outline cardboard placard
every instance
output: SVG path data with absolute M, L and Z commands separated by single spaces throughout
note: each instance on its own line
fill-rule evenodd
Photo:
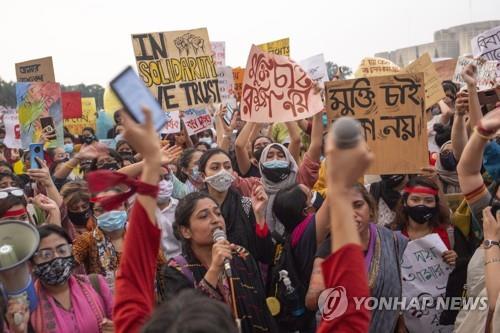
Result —
M 17 112 L 15 108 L 7 108 L 0 105 L 0 114 L 2 118 L 3 123 L 5 127 L 5 138 L 3 142 L 7 147 L 12 149 L 15 148 L 19 149 L 22 148 L 21 136 L 20 129 L 19 118 Z
M 42 125 L 40 119 L 43 118 L 51 117 L 56 137 L 55 139 L 48 141 L 48 148 L 52 148 L 63 145 L 63 120 L 61 106 L 61 92 L 59 83 L 45 82 L 18 82 L 16 85 L 16 92 L 17 110 L 19 117 L 19 121 L 21 128 L 22 149 L 28 149 L 30 144 L 39 142 L 42 134 Z
M 183 116 L 182 120 L 187 130 L 189 136 L 197 134 L 203 131 L 212 127 L 212 119 L 210 115 L 206 109 L 191 109 L 183 112 Z
M 319 54 L 314 56 L 313 56 L 303 60 L 300 63 L 300 65 L 309 76 L 314 81 L 323 85 L 324 82 L 328 81 L 328 74 L 326 65 L 323 54 Z
M 64 119 L 81 118 L 82 114 L 82 108 L 81 93 L 77 91 L 73 91 L 71 92 L 62 92 L 61 97 L 62 103 L 63 117 Z
M 423 73 L 417 74 L 406 74 L 339 81 L 330 81 L 326 83 L 326 109 L 330 121 L 345 116 L 350 116 L 360 121 L 364 135 L 368 145 L 375 155 L 375 159 L 367 173 L 372 175 L 379 174 L 406 174 L 419 173 L 421 168 L 428 166 L 427 135 L 425 112 L 424 82 Z
M 225 59 L 225 42 L 223 41 L 215 41 L 210 43 L 213 55 L 214 63 L 216 67 L 219 67 L 226 66 Z
M 211 97 L 214 103 L 220 103 L 220 96 L 218 86 L 218 80 L 207 29 L 202 28 L 191 30 L 164 32 L 157 32 L 131 35 L 139 75 L 165 111 L 179 110 L 183 111 L 194 108 L 205 107 Z
M 240 110 L 242 119 L 248 122 L 268 123 L 293 121 L 310 117 L 323 110 L 323 103 L 320 95 L 316 90 L 315 83 L 300 66 L 289 58 L 264 52 L 253 44 L 248 60 L 245 73 Z
M 181 123 L 180 116 L 178 111 L 171 111 L 166 113 L 167 119 L 167 121 L 164 127 L 161 132 L 163 134 L 170 134 L 179 133 L 181 130 Z
M 463 71 L 464 67 L 471 63 L 475 65 L 477 69 L 476 80 L 478 89 L 483 90 L 492 88 L 496 79 L 496 74 L 498 69 L 499 63 L 498 61 L 489 61 L 482 58 L 477 59 L 473 59 L 465 56 L 460 56 L 458 59 L 454 75 L 452 81 L 462 86 L 466 85 L 461 76 L 461 72 Z
M 471 44 L 472 48 L 474 57 L 480 57 L 486 60 L 500 61 L 500 26 L 497 26 L 478 35 L 471 39 Z
M 237 101 L 241 101 L 241 96 L 242 92 L 243 82 L 245 72 L 245 68 L 237 67 L 238 68 L 233 68 L 233 81 L 234 87 L 233 85 L 234 94 L 237 100 Z
M 52 57 L 44 57 L 46 58 L 35 59 L 18 63 L 15 64 L 16 72 L 16 77 L 18 82 L 55 82 L 54 68 L 53 67 Z
M 282 39 L 257 45 L 257 47 L 261 49 L 264 52 L 270 53 L 278 55 L 285 56 L 289 57 L 290 55 L 289 38 L 286 38 Z
M 85 127 L 90 127 L 96 130 L 96 121 L 97 115 L 95 97 L 85 97 L 81 98 L 82 114 L 80 118 L 68 119 L 64 119 L 64 124 L 72 134 L 76 135 L 80 135 Z
M 424 73 L 425 97 L 425 101 L 426 109 L 437 103 L 446 96 L 444 91 L 442 87 L 442 83 L 428 53 L 425 53 L 413 62 L 404 68 L 404 72 L 409 73 Z
M 357 69 L 354 74 L 356 78 L 365 77 L 370 77 L 388 75 L 396 74 L 401 72 L 401 68 L 390 61 L 386 59 L 377 57 L 368 57 L 363 59 L 362 59 L 361 63 Z
M 443 81 L 448 80 L 452 80 L 455 70 L 457 62 L 457 59 L 446 59 L 448 60 L 444 60 L 438 61 L 433 63 L 436 70 L 442 82 Z

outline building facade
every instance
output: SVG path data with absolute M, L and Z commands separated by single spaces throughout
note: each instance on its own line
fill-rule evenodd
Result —
M 423 54 L 428 52 L 432 58 L 457 58 L 461 55 L 472 53 L 471 46 L 471 39 L 480 33 L 500 25 L 500 19 L 493 21 L 487 21 L 471 23 L 452 27 L 447 29 L 439 30 L 434 33 L 434 41 L 430 43 L 422 44 L 399 49 L 393 51 L 376 53 L 375 56 L 390 60 L 401 67 L 405 66 Z

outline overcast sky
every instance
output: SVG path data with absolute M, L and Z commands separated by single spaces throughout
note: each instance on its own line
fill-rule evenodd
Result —
M 15 80 L 15 62 L 48 56 L 53 56 L 56 80 L 64 84 L 97 83 L 104 85 L 127 65 L 135 63 L 130 35 L 134 33 L 155 32 L 207 27 L 211 41 L 226 41 L 226 64 L 234 67 L 244 66 L 252 43 L 257 44 L 290 36 L 291 57 L 296 61 L 319 53 L 325 53 L 325 59 L 356 68 L 362 58 L 379 52 L 432 41 L 434 31 L 471 22 L 500 19 L 500 0 L 420 0 L 416 1 L 390 0 L 365 1 L 357 0 L 292 1 L 270 0 L 223 1 L 207 0 L 134 0 L 113 1 L 109 0 L 64 1 L 54 0 L 2 0 L 0 6 L 0 77 L 6 80 Z

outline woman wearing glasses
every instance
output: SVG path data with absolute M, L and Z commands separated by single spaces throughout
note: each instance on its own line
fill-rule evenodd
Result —
M 35 332 L 53 333 L 74 332 L 85 332 L 89 333 L 106 332 L 114 332 L 113 322 L 111 321 L 112 301 L 111 293 L 103 278 L 98 276 L 95 284 L 90 282 L 89 277 L 82 275 L 73 275 L 74 259 L 72 255 L 72 247 L 69 236 L 62 228 L 52 225 L 45 225 L 38 228 L 40 239 L 40 243 L 37 251 L 32 258 L 33 273 L 37 278 L 35 288 L 38 301 L 37 307 L 30 315 L 29 322 Z

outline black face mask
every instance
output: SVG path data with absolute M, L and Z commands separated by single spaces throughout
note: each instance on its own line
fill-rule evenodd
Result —
M 282 181 L 287 178 L 291 171 L 290 167 L 282 168 L 270 168 L 262 167 L 262 171 L 263 175 L 265 175 L 267 179 L 269 179 L 271 182 L 278 183 Z
M 453 154 L 451 151 L 445 151 L 440 153 L 440 161 L 441 165 L 445 170 L 450 171 L 456 171 L 457 163 Z
M 68 210 L 68 216 L 72 223 L 77 226 L 81 227 L 86 226 L 88 220 L 92 214 L 92 212 L 89 208 L 87 211 L 81 212 L 72 212 Z
M 393 188 L 398 186 L 399 185 L 404 181 L 405 177 L 405 175 L 382 175 L 381 177 L 386 186 L 390 187 L 388 188 Z
M 404 208 L 404 212 L 412 219 L 417 223 L 419 224 L 423 224 L 430 221 L 437 213 L 437 207 L 428 207 L 424 205 L 418 205 L 413 207 L 405 206 Z
M 97 168 L 100 170 L 111 170 L 115 171 L 121 168 L 119 166 L 117 162 L 112 162 L 110 163 L 106 163 L 99 167 Z
M 133 153 L 128 151 L 122 151 L 124 152 L 119 152 L 119 155 L 124 158 L 133 157 Z
M 257 149 L 253 151 L 253 156 L 257 161 L 258 162 L 259 162 L 263 151 L 263 148 L 259 149 Z
M 92 143 L 93 142 L 95 137 L 93 136 L 84 136 L 83 135 L 82 140 L 83 143 L 88 145 Z

